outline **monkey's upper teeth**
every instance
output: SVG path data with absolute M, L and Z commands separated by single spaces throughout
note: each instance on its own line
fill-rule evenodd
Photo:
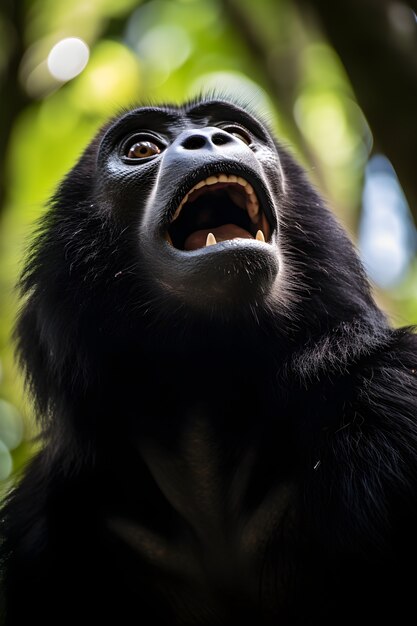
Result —
M 230 187 L 225 187 L 225 189 L 234 203 L 247 211 L 252 223 L 257 223 L 259 211 L 259 203 L 254 190 L 250 183 L 243 178 L 235 175 L 219 174 L 221 175 L 212 175 L 200 181 L 184 196 L 174 214 L 171 222 L 174 222 L 180 214 L 183 207 L 189 199 L 192 193 L 206 186 L 208 187 L 220 183 L 228 183 L 234 185 Z M 243 189 L 245 196 L 241 193 Z

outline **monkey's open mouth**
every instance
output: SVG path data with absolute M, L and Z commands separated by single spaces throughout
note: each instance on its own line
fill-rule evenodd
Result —
M 190 251 L 220 242 L 237 238 L 256 239 L 263 242 L 269 240 L 271 230 L 268 220 L 262 210 L 256 194 L 251 184 L 241 177 L 233 175 L 221 174 L 211 176 L 198 182 L 183 198 L 174 214 L 166 234 L 166 239 L 177 249 Z

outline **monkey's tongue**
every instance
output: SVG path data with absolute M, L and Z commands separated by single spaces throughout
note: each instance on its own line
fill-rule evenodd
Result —
M 212 233 L 215 237 L 217 242 L 219 242 L 236 238 L 249 238 L 254 239 L 254 237 L 246 230 L 234 224 L 225 224 L 220 226 L 207 229 L 198 230 L 189 235 L 185 241 L 184 249 L 188 251 L 198 249 L 206 246 L 207 234 Z

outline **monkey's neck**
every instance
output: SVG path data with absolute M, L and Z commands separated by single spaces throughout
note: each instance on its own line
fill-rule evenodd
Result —
M 258 458 L 256 448 L 258 441 L 244 442 L 242 434 L 236 433 L 235 439 L 227 430 L 227 426 L 220 432 L 203 410 L 195 409 L 195 414 L 189 417 L 179 433 L 175 442 L 169 446 L 163 441 L 148 438 L 140 442 L 140 452 L 156 483 L 161 492 L 179 515 L 192 527 L 197 535 L 208 541 L 211 534 L 216 533 L 228 523 L 233 523 L 233 517 L 245 508 L 245 500 Z
M 268 454 L 268 446 L 261 435 L 251 439 L 243 433 L 228 432 L 226 424 L 222 429 L 210 420 L 210 416 L 201 408 L 195 407 L 175 441 L 145 437 L 138 442 L 138 450 L 151 475 L 154 493 L 159 491 L 159 498 L 151 497 L 150 502 L 162 498 L 168 506 L 165 510 L 169 519 L 155 525 L 138 516 L 112 517 L 109 522 L 110 529 L 156 569 L 207 589 L 213 586 L 240 588 L 255 596 L 258 589 L 258 577 L 266 557 L 268 540 L 288 509 L 294 492 L 290 472 L 278 471 L 283 459 L 275 459 L 275 473 L 271 471 L 271 459 Z M 147 517 L 153 513 L 147 510 Z

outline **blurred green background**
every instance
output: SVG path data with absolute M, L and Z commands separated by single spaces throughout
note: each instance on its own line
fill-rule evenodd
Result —
M 396 326 L 417 322 L 417 276 L 415 219 L 417 215 L 417 9 L 415 0 L 405 3 L 388 0 L 203 0 L 0 0 L 0 478 L 3 493 L 36 446 L 36 428 L 13 353 L 12 328 L 18 305 L 14 288 L 29 237 L 55 185 L 76 160 L 102 122 L 122 107 L 150 101 L 178 102 L 212 88 L 237 94 L 268 116 L 278 136 L 297 155 L 355 241 L 375 288 L 376 296 Z

